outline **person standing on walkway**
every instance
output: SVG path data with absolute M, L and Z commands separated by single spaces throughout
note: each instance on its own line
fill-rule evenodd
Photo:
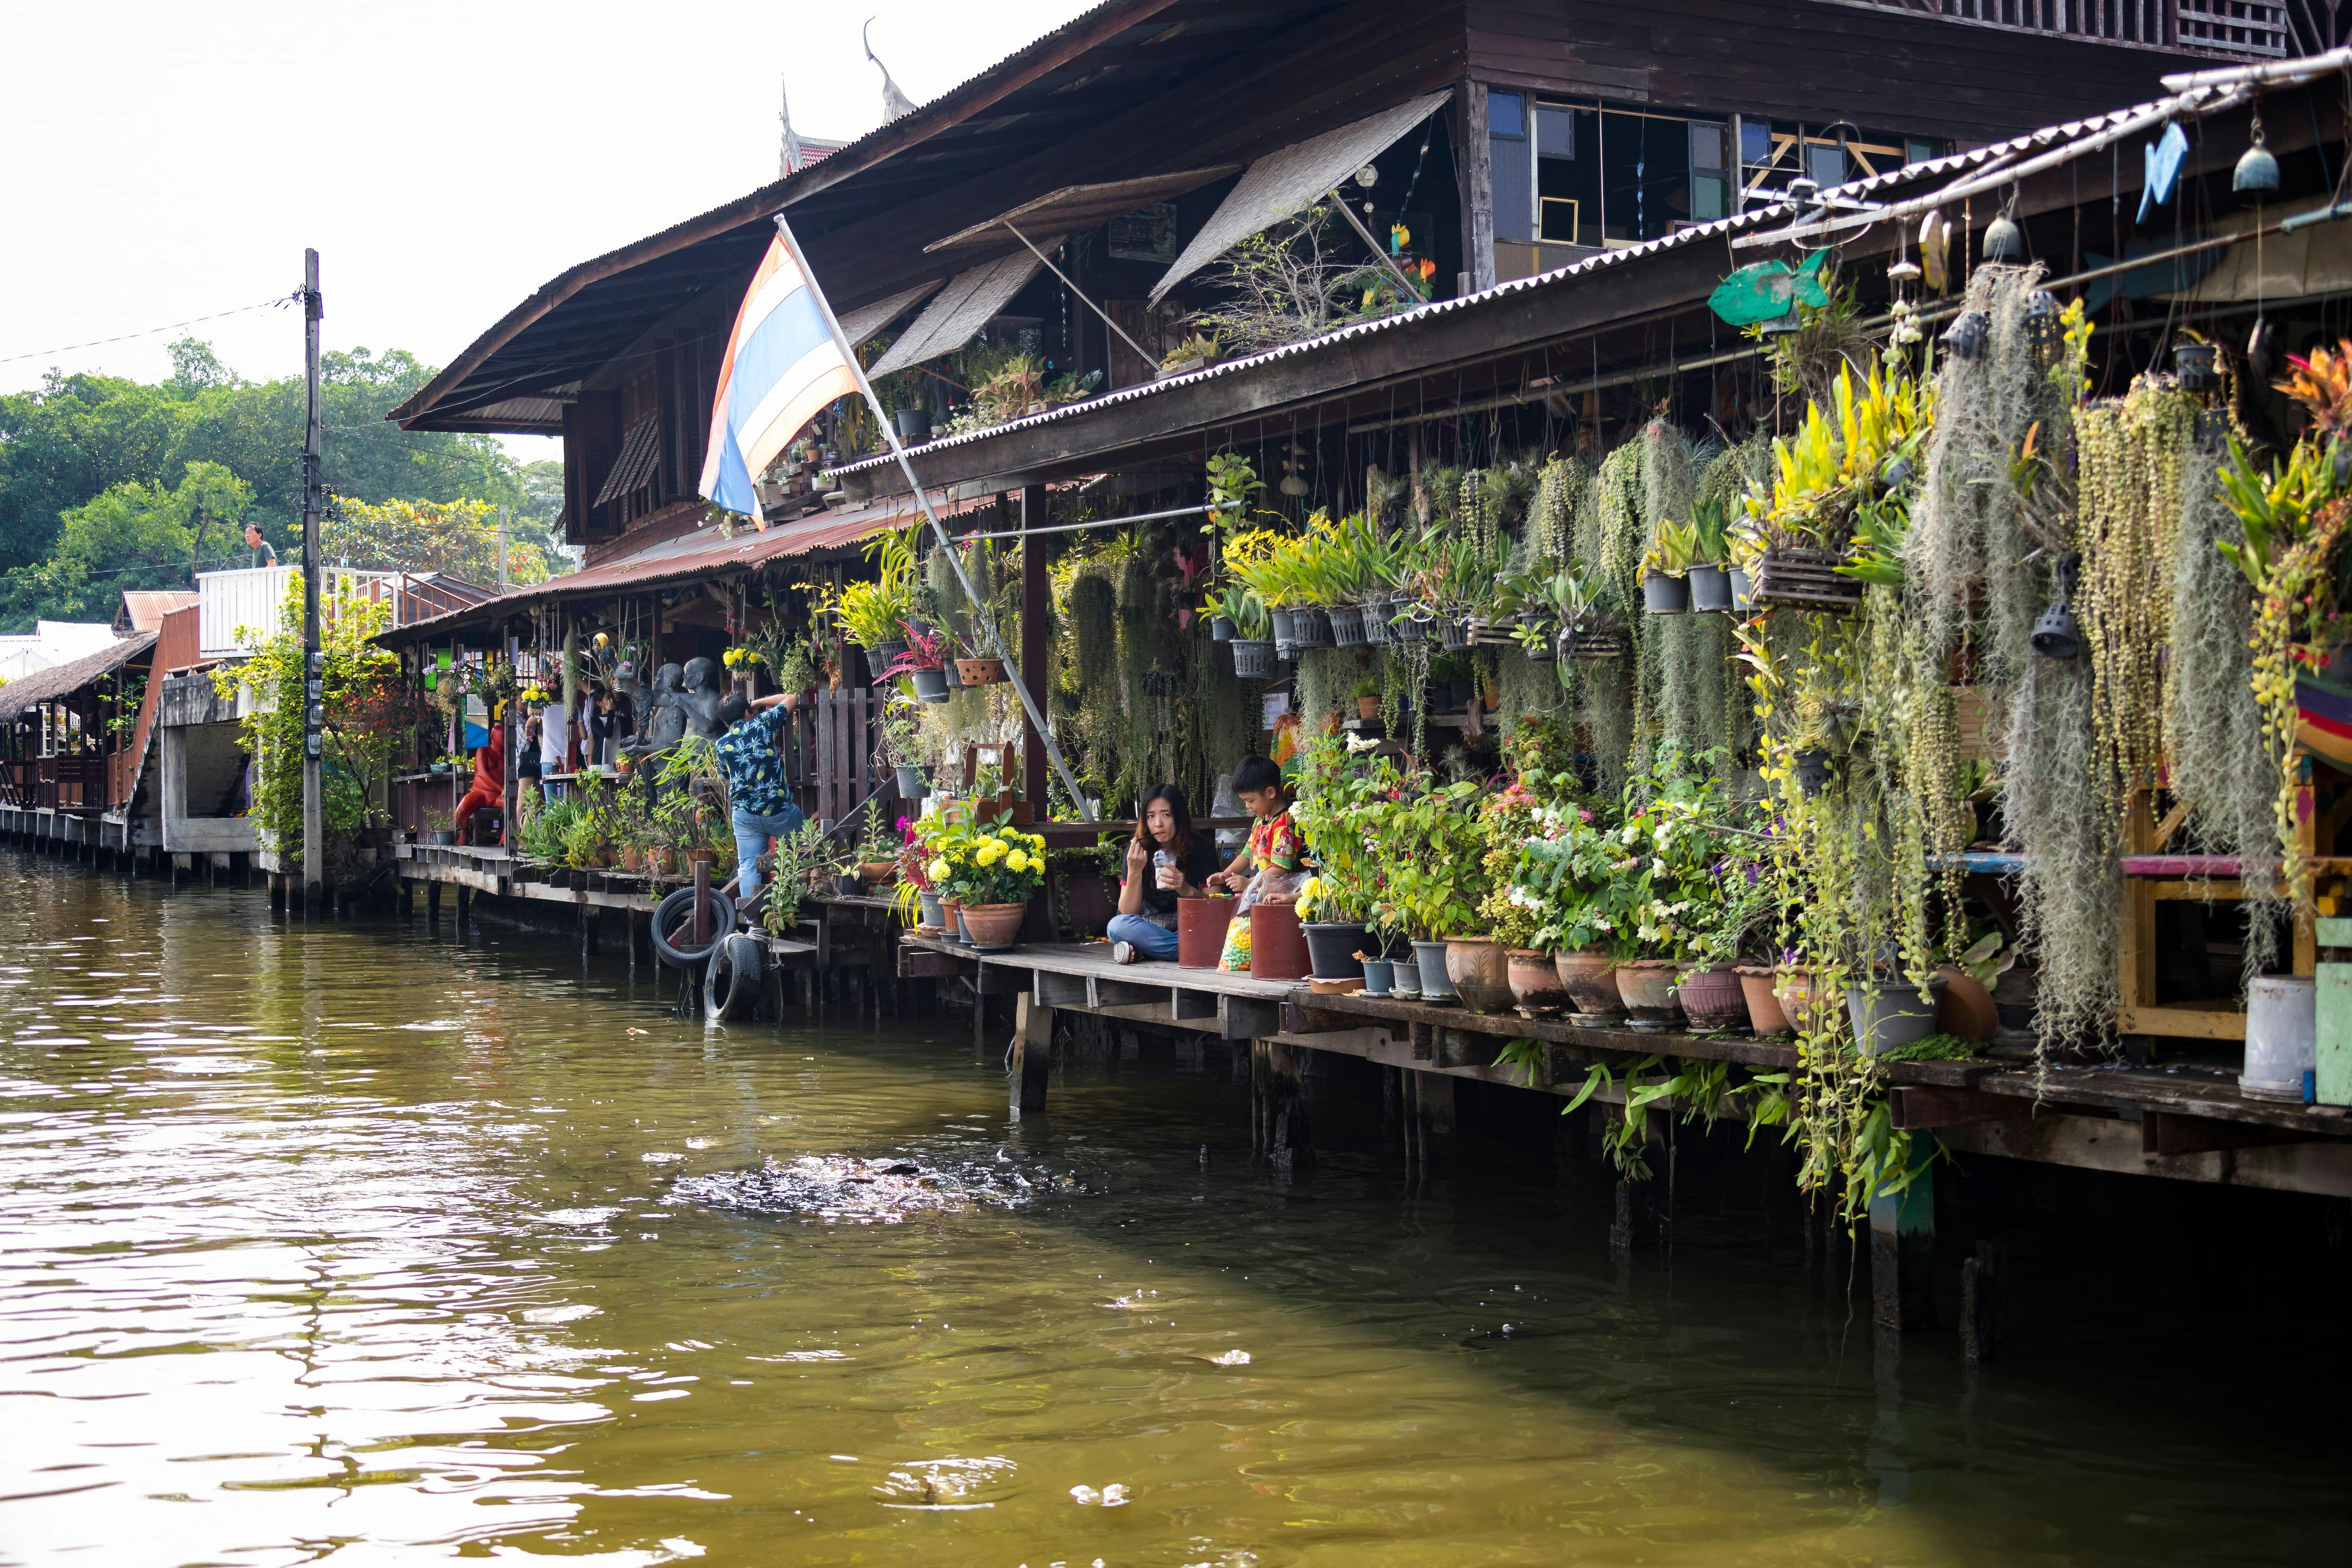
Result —
M 1144 797 L 1141 816 L 1126 851 L 1126 870 L 1117 910 L 1108 925 L 1114 962 L 1129 964 L 1139 960 L 1173 961 L 1178 953 L 1177 922 L 1180 899 L 1203 897 L 1206 883 L 1220 868 L 1221 859 L 1212 840 L 1193 833 L 1185 795 L 1178 785 L 1167 784 L 1153 787 Z
M 779 732 L 797 700 L 796 693 L 778 693 L 748 702 L 739 694 L 730 694 L 721 704 L 719 718 L 724 731 L 715 747 L 728 781 L 731 825 L 737 846 L 739 907 L 749 910 L 761 885 L 757 858 L 768 849 L 771 839 L 796 835 L 806 821 L 804 814 L 793 800 L 779 749 Z

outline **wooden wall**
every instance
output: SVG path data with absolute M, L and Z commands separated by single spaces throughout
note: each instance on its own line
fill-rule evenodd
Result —
M 1861 127 L 1972 142 L 1992 140 L 2160 96 L 2159 75 L 2200 63 L 2179 54 L 2053 38 L 1818 0 L 1654 0 L 1637 7 L 1589 0 L 1466 0 L 1469 74 L 1496 85 L 1594 96 L 1625 103 L 1809 121 L 1850 121 Z

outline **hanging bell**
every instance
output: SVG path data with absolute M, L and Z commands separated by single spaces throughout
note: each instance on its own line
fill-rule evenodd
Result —
M 1984 357 L 1990 336 L 1990 319 L 1987 312 L 1977 309 L 1962 311 L 1942 336 L 1941 340 L 1955 359 L 1965 362 L 1975 362 Z
M 2252 121 L 2252 143 L 2237 163 L 2232 176 L 2232 192 L 2260 196 L 2278 192 L 2280 184 L 2280 170 L 2276 157 L 2268 150 L 2258 113 Z
M 1987 262 L 2013 262 L 2021 258 L 2024 252 L 2024 237 L 2021 226 L 2005 213 L 1994 219 L 1985 231 L 1982 243 L 1983 259 Z
M 2080 655 L 2079 626 L 2070 605 L 2080 563 L 2080 555 L 2069 554 L 2063 559 L 2058 569 L 2058 595 L 2032 628 L 2030 644 L 2036 654 L 2052 658 L 2073 659 Z

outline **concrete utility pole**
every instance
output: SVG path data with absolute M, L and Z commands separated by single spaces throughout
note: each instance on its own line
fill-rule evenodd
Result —
M 302 890 L 305 919 L 318 919 L 322 909 L 324 857 L 322 807 L 323 657 L 320 621 L 320 518 L 323 500 L 320 464 L 320 370 L 322 309 L 318 251 L 306 248 L 303 295 L 305 327 L 306 430 L 303 455 L 303 516 L 302 557 L 304 604 L 304 742 L 302 763 Z

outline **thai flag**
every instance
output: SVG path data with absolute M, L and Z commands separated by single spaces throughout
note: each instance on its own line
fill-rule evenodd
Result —
M 726 350 L 717 387 L 708 453 L 699 488 L 702 495 L 725 510 L 757 517 L 760 510 L 752 482 L 780 454 L 795 433 L 830 402 L 859 390 L 855 370 L 830 328 L 829 312 L 782 234 L 772 240 L 745 297 Z

